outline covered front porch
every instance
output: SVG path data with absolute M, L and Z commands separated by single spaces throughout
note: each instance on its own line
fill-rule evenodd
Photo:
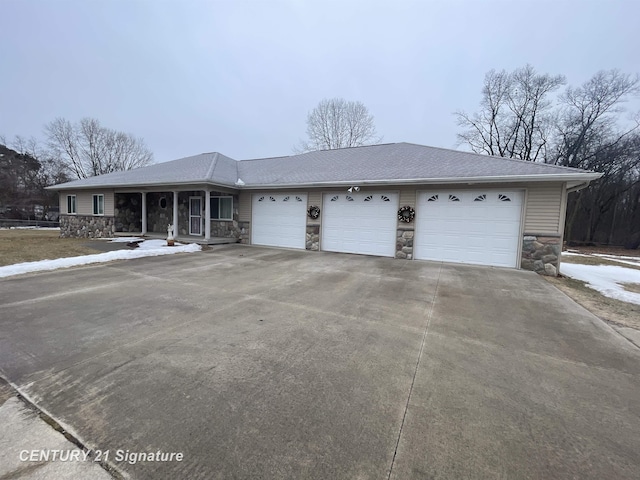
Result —
M 115 233 L 119 236 L 139 235 L 154 238 L 167 238 L 169 227 L 173 228 L 173 236 L 178 241 L 207 244 L 235 243 L 240 241 L 242 232 L 238 224 L 238 194 L 230 191 L 221 191 L 204 188 L 203 189 L 152 191 L 125 191 L 115 192 Z

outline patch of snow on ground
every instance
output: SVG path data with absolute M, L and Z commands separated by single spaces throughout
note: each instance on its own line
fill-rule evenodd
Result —
M 32 272 L 53 270 L 89 264 L 154 256 L 159 256 L 180 253 L 187 253 L 201 251 L 201 246 L 197 244 L 181 244 L 176 242 L 176 246 L 172 247 L 168 247 L 165 240 L 146 240 L 140 244 L 140 247 L 132 250 L 118 250 L 104 253 L 32 262 L 28 262 L 0 267 L 0 278 Z
M 560 254 L 563 256 L 580 256 L 585 257 L 590 255 L 569 251 L 564 251 Z
M 583 281 L 590 287 L 598 291 L 608 297 L 635 304 L 640 304 L 640 294 L 625 290 L 621 284 L 628 283 L 640 283 L 640 270 L 631 269 L 620 266 L 600 265 L 588 265 L 563 263 L 560 268 L 561 273 L 572 278 Z
M 124 243 L 133 242 L 144 241 L 145 239 L 141 237 L 117 237 L 113 238 L 106 238 L 104 239 L 114 243 Z
M 608 260 L 613 261 L 624 264 L 636 266 L 640 266 L 640 258 L 638 257 L 623 256 L 619 256 L 607 254 L 594 254 L 594 256 L 600 257 Z
M 54 230 L 58 231 L 61 229 L 58 227 L 52 227 L 30 226 L 13 226 L 11 227 L 4 227 L 0 229 L 5 230 L 16 230 L 14 229 L 23 230 Z

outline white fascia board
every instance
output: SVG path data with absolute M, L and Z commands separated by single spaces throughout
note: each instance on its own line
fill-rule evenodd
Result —
M 76 185 L 67 185 L 63 184 L 59 186 L 53 185 L 45 189 L 60 191 L 67 190 L 88 190 L 105 189 L 128 190 L 147 190 L 151 191 L 163 188 L 170 190 L 174 188 L 182 188 L 186 186 L 192 187 L 200 186 L 217 187 L 235 190 L 239 190 L 238 186 L 214 183 L 209 181 L 183 181 L 185 182 L 156 183 L 150 182 L 127 184 L 114 184 Z
M 65 185 L 47 187 L 47 189 L 60 191 L 67 190 L 110 189 L 148 189 L 203 185 L 239 190 L 246 190 L 292 188 L 363 185 L 401 185 L 424 184 L 456 184 L 465 183 L 470 185 L 492 183 L 531 182 L 576 182 L 575 185 L 587 184 L 591 181 L 600 178 L 603 174 L 594 172 L 587 172 L 575 174 L 516 175 L 506 176 L 464 177 L 425 178 L 403 179 L 359 180 L 331 181 L 300 183 L 264 184 L 257 184 L 240 186 L 219 184 L 207 181 L 193 181 L 157 183 L 149 182 L 126 184 Z
M 401 185 L 424 184 L 466 184 L 470 185 L 492 183 L 535 182 L 574 182 L 578 185 L 587 184 L 591 181 L 601 177 L 602 173 L 588 172 L 578 174 L 525 175 L 503 176 L 467 177 L 430 178 L 416 179 L 400 179 L 370 180 L 360 181 L 356 180 L 319 182 L 287 184 L 260 184 L 248 185 L 241 188 L 247 190 L 290 188 L 313 187 L 368 185 Z

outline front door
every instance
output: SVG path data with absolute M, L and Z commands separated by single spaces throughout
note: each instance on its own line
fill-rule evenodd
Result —
M 202 197 L 190 197 L 189 220 L 189 235 L 202 235 Z

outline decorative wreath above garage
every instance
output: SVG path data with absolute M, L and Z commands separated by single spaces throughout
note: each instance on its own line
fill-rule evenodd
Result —
M 317 219 L 320 215 L 320 208 L 317 206 L 310 206 L 308 209 L 308 216 L 312 219 Z
M 402 206 L 398 211 L 398 217 L 399 221 L 401 221 L 405 223 L 409 223 L 413 221 L 415 216 L 415 211 L 413 207 L 409 206 Z

